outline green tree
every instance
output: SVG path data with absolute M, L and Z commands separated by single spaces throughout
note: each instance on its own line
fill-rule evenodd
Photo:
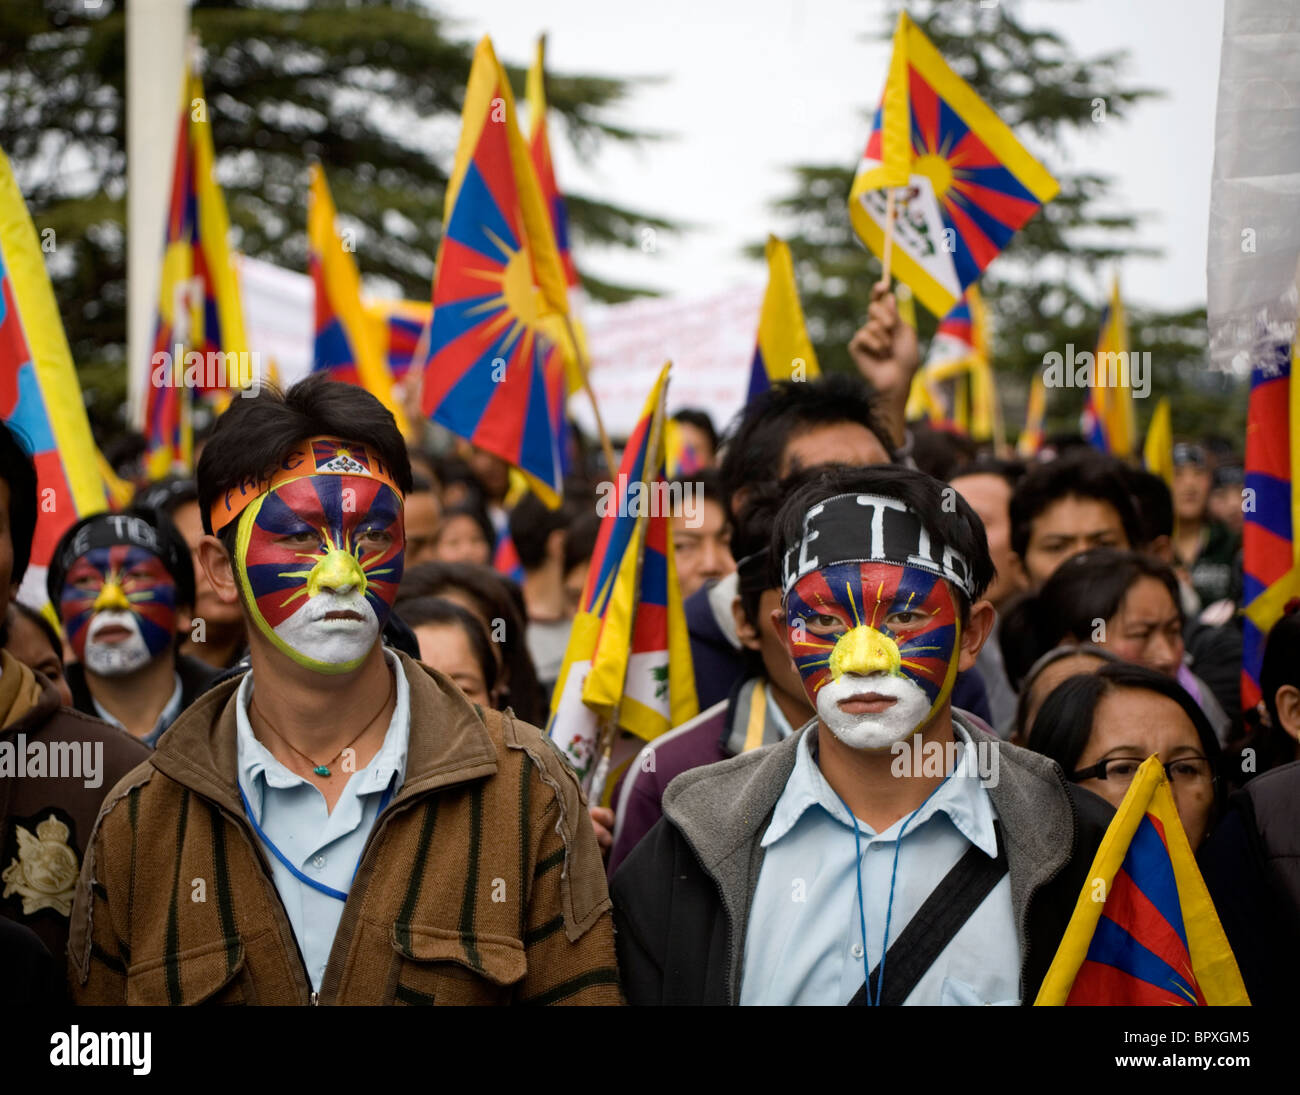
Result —
M 316 0 L 309 6 L 278 0 L 197 0 L 192 11 L 217 155 L 217 171 L 228 205 L 235 249 L 292 269 L 306 270 L 306 166 L 313 157 L 324 165 L 343 222 L 354 230 L 361 271 L 373 288 L 418 299 L 427 298 L 440 237 L 444 193 L 459 127 L 459 115 L 475 43 L 452 35 L 444 19 L 418 0 Z M 57 247 L 48 265 L 94 422 L 101 432 L 120 430 L 125 396 L 126 289 L 125 16 L 121 0 L 9 0 L 0 6 L 0 144 L 10 156 L 39 228 L 54 228 Z M 588 163 L 610 142 L 629 143 L 653 137 L 618 125 L 616 113 L 640 81 L 575 74 L 547 76 L 553 142 L 565 138 Z M 641 228 L 673 231 L 670 221 L 575 193 L 568 198 L 574 247 L 639 247 Z M 619 300 L 648 290 L 586 277 L 585 289 L 598 300 Z M 524 69 L 509 68 L 513 85 L 522 93 Z M 157 139 L 173 142 L 171 128 Z
M 1123 51 L 1078 59 L 1057 33 L 1026 24 L 1017 0 L 986 7 L 961 0 L 910 0 L 907 11 L 946 60 L 1019 136 L 1031 137 L 1061 186 L 1060 194 L 1018 233 L 979 282 L 993 323 L 993 353 L 1007 425 L 1013 440 L 1023 421 L 1028 382 L 1049 349 L 1094 349 L 1111 269 L 1126 256 L 1155 254 L 1134 244 L 1137 217 L 1113 206 L 1110 177 L 1092 170 L 1066 170 L 1065 144 L 1070 136 L 1100 123 L 1117 124 L 1157 91 L 1125 83 Z M 856 241 L 846 206 L 856 163 L 794 166 L 792 191 L 773 204 L 786 225 L 808 323 L 821 362 L 831 369 L 851 369 L 846 345 L 864 317 L 871 284 L 878 278 L 881 264 Z M 1207 340 L 1204 308 L 1171 312 L 1136 307 L 1127 300 L 1132 349 L 1151 352 L 1154 395 L 1174 395 L 1175 429 L 1180 433 L 1218 432 L 1238 436 L 1245 427 L 1245 387 L 1205 369 Z M 1049 392 L 1049 429 L 1076 430 L 1084 393 L 1070 389 Z M 933 332 L 938 320 L 917 307 L 923 338 Z M 1138 403 L 1139 426 L 1143 429 L 1156 401 L 1152 398 Z M 864 142 L 877 103 L 870 102 L 864 115 Z M 893 4 L 883 36 L 891 37 L 898 8 Z M 748 253 L 762 255 L 761 245 L 755 243 Z

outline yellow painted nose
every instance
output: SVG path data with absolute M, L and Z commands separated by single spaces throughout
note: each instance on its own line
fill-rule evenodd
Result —
M 878 672 L 894 675 L 900 674 L 901 660 L 897 645 L 892 638 L 866 625 L 860 625 L 848 631 L 837 642 L 828 661 L 833 680 L 845 674 L 867 675 Z
M 108 610 L 130 610 L 131 606 L 120 584 L 111 579 L 103 584 L 93 604 L 93 613 Z
M 347 551 L 336 547 L 329 551 L 313 568 L 308 577 L 307 588 L 309 597 L 314 597 L 324 588 L 340 591 L 355 587 L 363 595 L 367 587 L 367 579 L 357 558 Z

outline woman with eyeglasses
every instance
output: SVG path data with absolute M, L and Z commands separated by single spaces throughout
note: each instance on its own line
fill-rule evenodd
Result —
M 1155 754 L 1165 768 L 1183 826 L 1193 851 L 1200 846 L 1218 813 L 1220 747 L 1208 720 L 1193 699 L 1173 678 L 1133 664 L 1108 664 L 1088 675 L 1071 677 L 1055 687 L 1040 707 L 1026 746 L 1057 761 L 1067 778 L 1119 807 L 1142 761 Z

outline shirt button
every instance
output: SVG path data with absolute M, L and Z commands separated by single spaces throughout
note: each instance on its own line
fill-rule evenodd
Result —
M 861 944 L 856 943 L 851 946 L 851 953 L 854 959 L 861 960 L 863 957 L 864 952 Z
M 325 866 L 326 860 L 323 855 L 317 854 L 312 860 L 312 864 L 317 870 L 321 869 Z

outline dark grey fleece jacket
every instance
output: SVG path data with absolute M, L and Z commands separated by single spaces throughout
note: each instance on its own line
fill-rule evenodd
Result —
M 628 1001 L 634 1004 L 733 1004 L 739 999 L 746 928 L 764 854 L 760 841 L 793 768 L 799 742 L 815 723 L 780 743 L 681 774 L 668 786 L 663 799 L 664 815 L 616 873 L 612 885 L 621 975 Z M 954 718 L 974 741 L 984 739 L 999 751 L 996 780 L 984 782 L 1003 828 L 1021 959 L 1021 999 L 1031 1004 L 1059 943 L 1113 811 L 1103 800 L 1068 783 L 1055 761 L 991 737 L 954 711 Z

